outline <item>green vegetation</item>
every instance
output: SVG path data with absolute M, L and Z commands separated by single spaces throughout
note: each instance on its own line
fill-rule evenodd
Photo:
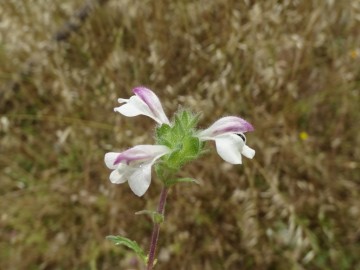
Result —
M 161 227 L 159 256 L 156 269 L 235 269 L 360 269 L 360 138 L 359 134 L 360 112 L 360 5 L 358 0 L 330 1 L 225 1 L 219 0 L 125 1 L 107 0 L 93 6 L 84 6 L 84 0 L 21 1 L 6 0 L 0 6 L 0 269 L 138 269 L 136 258 L 123 247 L 117 247 L 104 238 L 108 235 L 121 235 L 131 238 L 147 251 L 152 228 L 150 218 L 134 215 L 138 210 L 155 208 L 161 186 L 158 179 L 154 179 L 148 192 L 141 198 L 136 197 L 126 185 L 112 185 L 108 179 L 109 171 L 102 160 L 106 152 L 126 149 L 137 144 L 153 143 L 155 134 L 154 122 L 146 117 L 127 118 L 113 112 L 118 97 L 130 97 L 133 86 L 144 85 L 155 91 L 169 116 L 185 107 L 195 112 L 202 112 L 198 125 L 205 128 L 222 116 L 238 115 L 252 123 L 256 131 L 247 135 L 247 144 L 257 151 L 254 160 L 244 159 L 244 165 L 234 166 L 226 163 L 216 154 L 206 154 L 194 163 L 184 166 L 179 177 L 194 177 L 201 185 L 186 184 L 173 186 L 169 194 L 165 221 Z

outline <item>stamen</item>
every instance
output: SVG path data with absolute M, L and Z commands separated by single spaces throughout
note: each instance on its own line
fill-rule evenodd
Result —
M 236 133 L 236 135 L 238 135 L 244 142 L 245 143 L 246 142 L 246 138 L 244 134 L 240 133 Z

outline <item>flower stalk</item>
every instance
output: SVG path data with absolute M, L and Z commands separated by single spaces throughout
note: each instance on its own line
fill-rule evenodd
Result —
M 160 223 L 155 220 L 153 222 L 153 228 L 148 258 L 147 266 L 147 270 L 152 270 L 153 268 L 157 243 L 159 236 L 160 227 Z M 157 213 L 161 215 L 164 215 L 165 209 L 165 205 L 168 192 L 169 188 L 165 186 L 163 186 L 160 196 L 159 205 L 158 203 Z

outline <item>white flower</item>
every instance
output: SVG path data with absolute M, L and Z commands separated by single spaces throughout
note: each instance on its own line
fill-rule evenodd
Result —
M 113 170 L 110 175 L 110 181 L 115 184 L 120 184 L 128 181 L 131 190 L 138 196 L 142 196 L 146 192 L 150 185 L 151 181 L 151 168 L 157 159 L 170 152 L 169 148 L 162 145 L 139 145 L 120 153 L 110 152 L 105 154 L 105 163 L 108 168 Z
M 248 158 L 252 159 L 255 155 L 255 151 L 246 145 L 246 138 L 244 134 L 246 132 L 254 130 L 251 124 L 239 117 L 231 116 L 221 118 L 215 122 L 208 128 L 202 131 L 197 134 L 200 140 L 204 141 L 209 140 L 214 140 L 216 145 L 216 149 L 219 155 L 226 161 L 232 164 L 242 164 L 242 155 Z
M 160 124 L 169 124 L 170 122 L 165 114 L 160 101 L 156 94 L 149 89 L 142 87 L 137 87 L 133 89 L 134 96 L 131 96 L 130 99 L 125 99 L 119 98 L 118 101 L 120 103 L 126 103 L 118 107 L 114 108 L 114 110 L 126 116 L 131 117 L 139 115 L 145 115 L 153 119 Z

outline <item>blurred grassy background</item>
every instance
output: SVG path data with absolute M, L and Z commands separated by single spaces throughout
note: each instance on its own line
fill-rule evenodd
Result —
M 112 185 L 108 180 L 109 171 L 103 163 L 104 152 L 125 149 L 136 144 L 153 142 L 154 122 L 145 117 L 127 118 L 113 112 L 118 97 L 129 97 L 134 86 L 146 85 L 158 94 L 168 116 L 183 106 L 202 113 L 201 126 L 206 127 L 220 117 L 228 115 L 240 115 L 255 125 L 256 131 L 248 135 L 248 145 L 257 150 L 255 160 L 245 160 L 243 166 L 232 166 L 223 162 L 214 150 L 200 160 L 184 168 L 181 174 L 199 179 L 203 185 L 183 185 L 175 187 L 169 195 L 166 221 L 161 230 L 158 269 L 360 269 L 360 199 L 359 138 L 360 36 L 360 2 L 356 0 L 333 1 L 241 1 L 201 0 L 143 1 L 117 0 L 85 2 L 78 0 L 27 1 L 5 0 L 0 7 L 0 269 L 139 269 L 133 257 L 123 248 L 115 247 L 103 238 L 110 234 L 121 234 L 135 240 L 147 249 L 151 232 L 151 223 L 145 217 L 133 215 L 136 211 L 155 208 L 161 188 L 156 178 L 144 197 L 138 199 L 126 185 Z

